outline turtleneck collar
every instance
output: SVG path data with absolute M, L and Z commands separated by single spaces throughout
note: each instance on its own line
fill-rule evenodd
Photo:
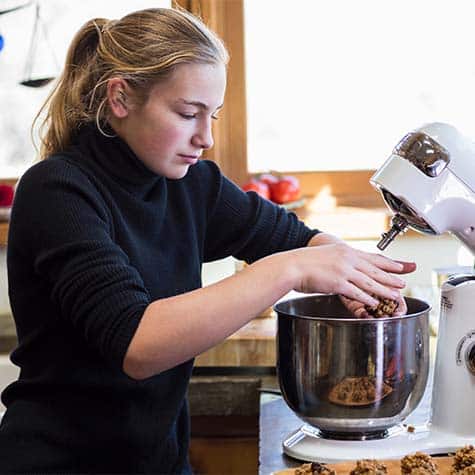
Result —
M 143 195 L 147 193 L 158 181 L 164 179 L 164 177 L 155 173 L 145 166 L 124 140 L 116 135 L 109 137 L 103 135 L 97 128 L 95 124 L 90 124 L 81 128 L 73 142 L 89 156 L 102 168 L 118 182 L 130 191 L 139 193 Z M 114 132 L 109 129 L 106 133 Z

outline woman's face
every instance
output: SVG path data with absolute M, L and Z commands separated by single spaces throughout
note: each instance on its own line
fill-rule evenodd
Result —
M 127 106 L 125 116 L 118 118 L 114 113 L 111 119 L 111 125 L 119 136 L 125 141 L 147 168 L 156 173 L 171 179 L 178 179 L 184 177 L 190 166 L 196 164 L 203 151 L 212 147 L 213 142 L 211 126 L 217 112 L 223 105 L 226 83 L 226 70 L 223 64 L 182 64 L 177 67 L 168 79 L 153 86 L 144 105 L 135 105 L 126 101 Z

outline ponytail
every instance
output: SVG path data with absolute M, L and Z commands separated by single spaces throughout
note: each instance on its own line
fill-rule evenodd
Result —
M 46 111 L 45 117 L 40 127 L 40 136 L 42 136 L 40 148 L 40 160 L 58 151 L 64 150 L 69 144 L 73 135 L 83 123 L 89 122 L 94 114 L 94 105 L 91 97 L 101 73 L 97 68 L 96 54 L 101 32 L 108 23 L 108 19 L 98 18 L 88 21 L 76 34 L 68 50 L 64 69 L 55 86 L 38 113 L 34 120 L 33 127 L 40 119 L 41 114 Z

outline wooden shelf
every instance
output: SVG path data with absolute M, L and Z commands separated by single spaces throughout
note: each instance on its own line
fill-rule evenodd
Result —
M 8 228 L 8 222 L 0 222 L 0 247 L 2 247 L 6 246 L 7 242 Z

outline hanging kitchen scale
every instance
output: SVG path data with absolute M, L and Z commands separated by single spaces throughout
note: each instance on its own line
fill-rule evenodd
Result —
M 27 2 L 19 5 L 9 7 L 4 9 L 0 8 L 0 15 L 6 14 L 26 7 L 32 4 L 32 0 Z M 0 53 L 3 49 L 5 44 L 5 40 L 4 36 L 3 36 L 0 31 Z
M 40 6 L 38 0 L 35 4 L 35 19 L 29 48 L 26 61 L 23 76 L 24 79 L 19 83 L 28 87 L 37 88 L 41 87 L 51 82 L 54 78 L 54 76 L 45 76 L 35 77 L 33 76 L 35 63 L 38 57 L 37 53 L 41 38 L 47 47 L 54 62 L 55 69 L 58 70 L 58 63 L 54 53 L 54 51 L 47 34 L 46 28 L 40 16 Z

